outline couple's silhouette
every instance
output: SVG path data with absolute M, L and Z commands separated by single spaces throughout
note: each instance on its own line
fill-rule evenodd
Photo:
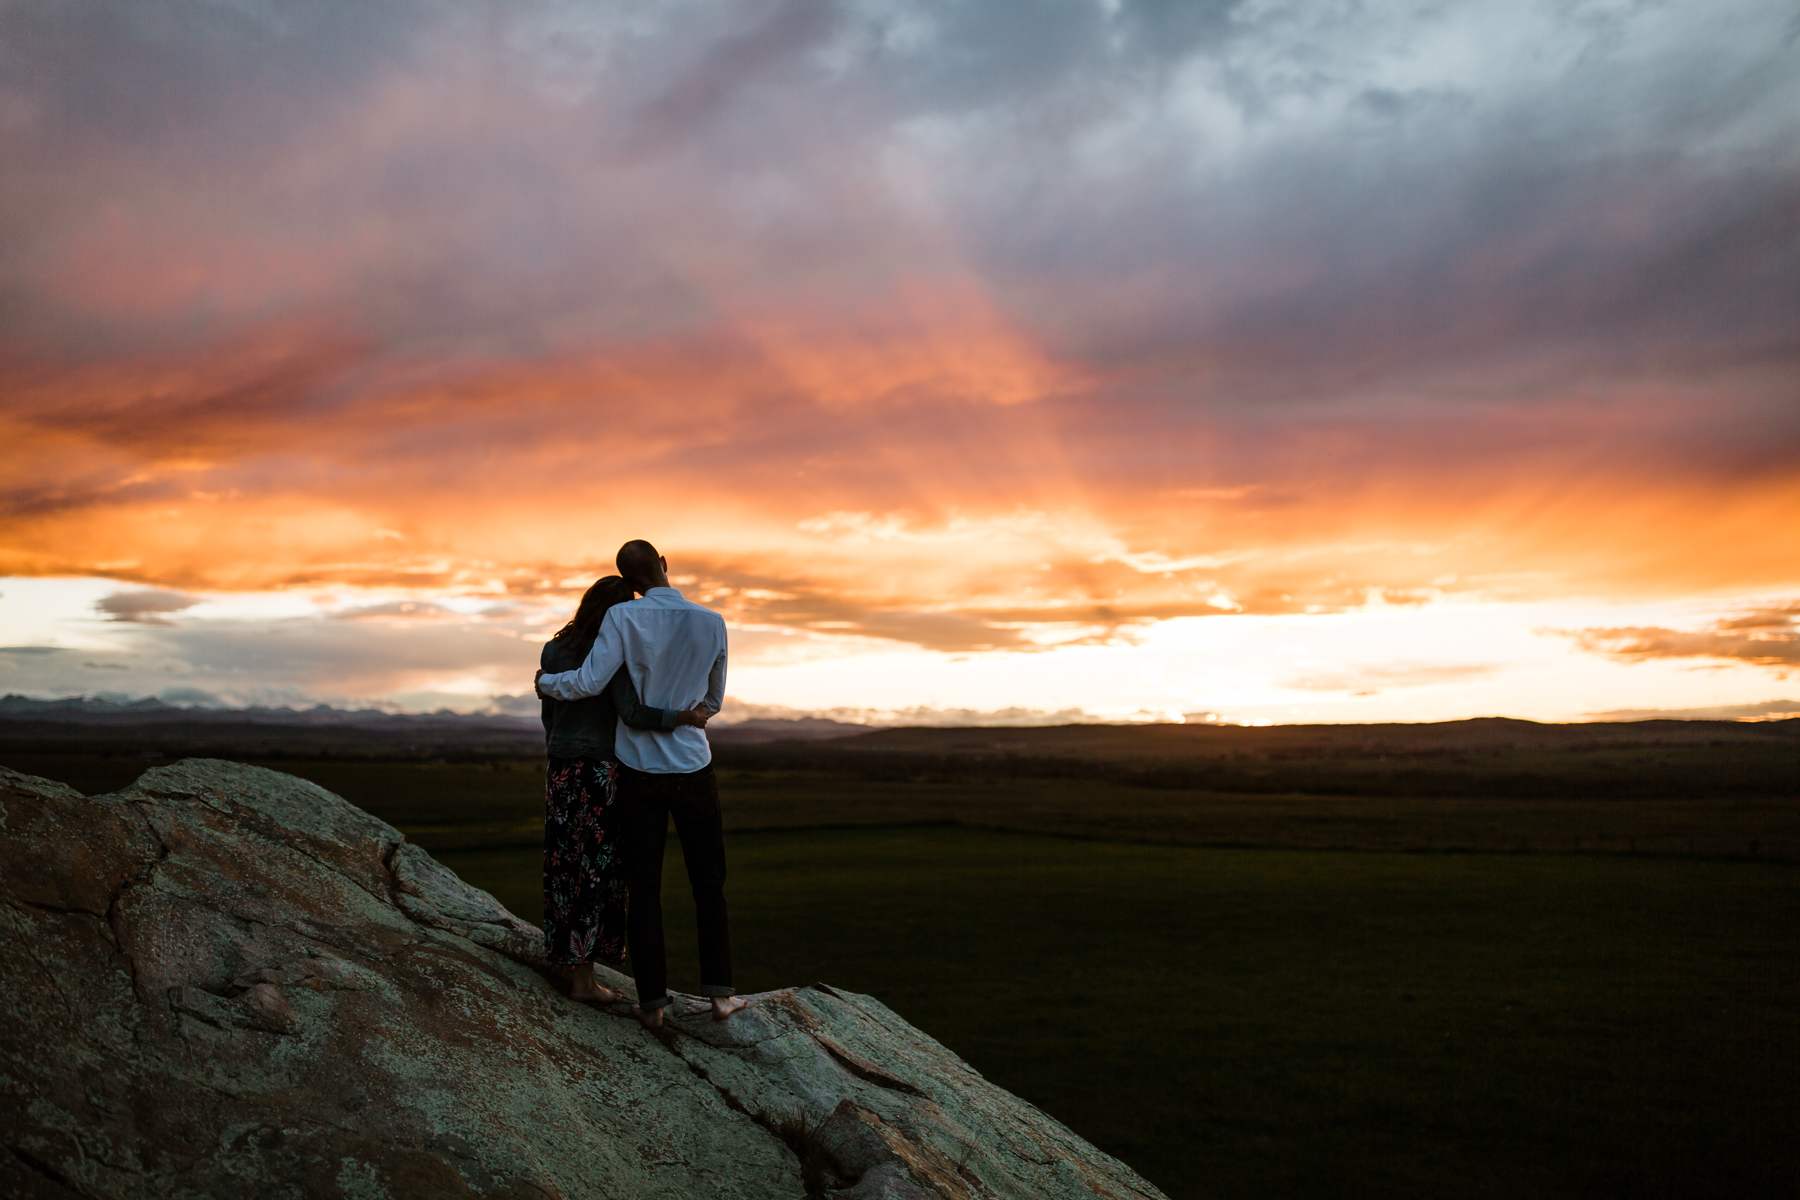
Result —
M 594 977 L 595 964 L 629 968 L 636 985 L 638 1018 L 655 1029 L 669 1003 L 661 900 L 661 877 L 667 826 L 675 823 L 695 904 L 700 962 L 700 993 L 710 998 L 715 1018 L 724 1020 L 748 1003 L 733 988 L 728 914 L 724 891 L 726 864 L 718 795 L 705 725 L 724 703 L 727 634 L 721 615 L 688 600 L 669 584 L 666 559 L 647 541 L 634 540 L 622 546 L 615 561 L 620 575 L 599 579 L 585 594 L 574 616 L 544 647 L 536 682 L 546 734 L 547 766 L 544 860 L 544 933 L 547 960 L 567 973 L 575 997 L 612 1003 L 621 997 Z

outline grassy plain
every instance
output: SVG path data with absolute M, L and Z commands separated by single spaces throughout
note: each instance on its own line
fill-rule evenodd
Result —
M 1794 962 L 1800 891 L 1793 866 L 1635 857 L 1244 850 L 1109 844 L 938 827 L 748 834 L 733 841 L 730 892 L 741 988 L 753 990 L 820 979 L 877 996 L 983 1071 L 1138 1168 L 1173 1197 L 1361 1194 L 1395 1196 L 1791 1195 L 1800 1104 L 1800 973 Z M 538 856 L 518 849 L 445 852 L 446 863 L 524 916 L 538 913 Z M 695 956 L 678 855 L 666 867 L 671 966 L 676 986 L 694 986 Z
M 1177 732 L 902 731 L 841 745 L 721 749 L 740 987 L 755 990 L 818 979 L 876 995 L 987 1073 L 1137 1167 L 1172 1196 L 1387 1195 L 1791 1195 L 1800 1162 L 1800 762 L 1795 731 L 1703 723 L 1562 727 L 1475 722 L 1454 725 Z M 307 753 L 240 755 L 309 777 L 394 822 L 527 919 L 537 917 L 542 764 L 531 757 L 386 759 Z M 118 786 L 180 747 L 108 753 L 38 742 L 0 746 L 0 761 L 97 791 Z M 667 871 L 673 984 L 690 987 L 694 954 L 677 852 Z
M 1481 721 L 1419 726 L 1194 729 L 1185 740 L 1160 737 L 1161 730 L 983 730 L 904 730 L 818 746 L 723 746 L 719 759 L 728 831 L 933 824 L 1131 842 L 1204 846 L 1383 850 L 1623 853 L 1800 861 L 1800 719 L 1763 728 L 1719 722 L 1647 722 L 1632 726 L 1533 726 L 1502 737 Z M 459 756 L 445 749 L 386 758 L 365 752 L 272 752 L 268 734 L 248 753 L 217 745 L 145 745 L 9 740 L 0 726 L 0 761 L 95 792 L 123 786 L 150 765 L 192 752 L 258 762 L 305 776 L 395 823 L 431 850 L 533 844 L 541 835 L 542 760 L 533 754 Z M 1232 745 L 1219 734 L 1272 735 Z

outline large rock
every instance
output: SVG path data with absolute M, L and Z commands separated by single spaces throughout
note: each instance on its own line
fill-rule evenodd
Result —
M 570 1002 L 543 972 L 539 934 L 383 823 L 315 785 L 277 772 L 214 760 L 189 760 L 147 772 L 129 790 L 96 798 L 0 767 L 0 967 L 5 999 L 0 1016 L 0 1192 L 32 1196 L 987 1197 L 1158 1197 L 1151 1185 L 1035 1108 L 995 1086 L 874 999 L 817 984 L 762 994 L 731 1022 L 712 1023 L 699 999 L 679 996 L 673 1028 L 655 1037 L 628 1016 Z

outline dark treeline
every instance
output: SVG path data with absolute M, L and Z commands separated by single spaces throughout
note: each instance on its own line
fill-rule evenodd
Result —
M 1041 728 L 907 728 L 815 741 L 740 741 L 726 728 L 716 739 L 717 760 L 722 769 L 762 776 L 814 774 L 867 782 L 1078 781 L 1103 776 L 1108 783 L 1149 789 L 1251 794 L 1536 797 L 1577 794 L 1586 799 L 1723 796 L 1800 797 L 1800 719 L 1764 722 L 1672 721 L 1555 725 L 1490 719 L 1426 724 L 1268 726 L 1072 726 Z M 529 727 L 422 718 L 382 728 L 287 726 L 244 722 L 62 723 L 44 720 L 0 720 L 0 762 L 21 765 L 42 756 L 103 758 L 145 764 L 193 755 L 277 762 L 287 759 L 466 763 L 537 758 L 542 744 Z
M 1512 721 L 1370 726 L 1164 727 L 1079 726 L 1042 729 L 912 729 L 884 731 L 828 743 L 722 746 L 720 764 L 753 772 L 828 772 L 835 776 L 886 782 L 1092 778 L 1098 770 L 1113 784 L 1172 790 L 1278 794 L 1428 796 L 1433 794 L 1532 797 L 1571 792 L 1590 798 L 1720 795 L 1792 796 L 1800 800 L 1800 720 L 1752 723 L 1651 721 L 1605 725 L 1543 725 Z

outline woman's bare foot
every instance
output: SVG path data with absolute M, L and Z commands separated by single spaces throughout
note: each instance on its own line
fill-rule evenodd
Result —
M 578 987 L 572 988 L 570 995 L 575 999 L 585 1001 L 597 1001 L 604 1004 L 610 1004 L 618 1002 L 622 998 L 619 992 L 604 985 L 595 984 L 585 989 Z
M 712 998 L 713 1019 L 717 1021 L 724 1021 L 749 1005 L 748 999 L 740 995 L 735 995 L 728 997 L 716 997 Z
M 595 981 L 592 963 L 586 963 L 571 969 L 568 977 L 571 982 L 570 994 L 572 998 L 583 1001 L 597 1001 L 604 1004 L 614 1003 L 622 998 L 616 990 Z

